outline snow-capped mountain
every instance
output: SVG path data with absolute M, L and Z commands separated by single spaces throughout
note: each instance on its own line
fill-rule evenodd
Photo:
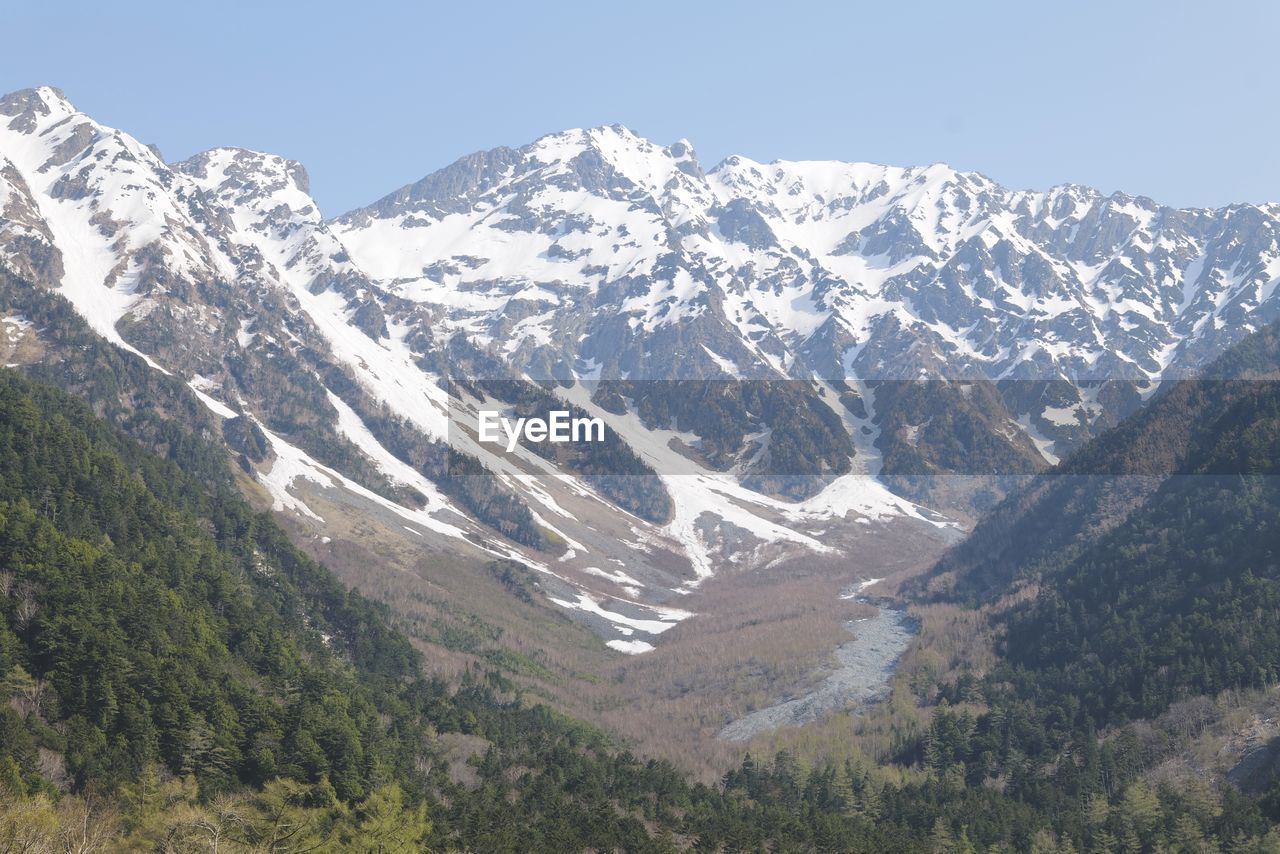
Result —
M 334 223 L 336 232 L 371 278 L 410 300 L 435 306 L 449 325 L 485 342 L 501 340 L 504 354 L 533 369 L 562 353 L 621 370 L 670 377 L 670 365 L 631 347 L 667 327 L 717 323 L 733 330 L 734 353 L 690 353 L 679 370 L 790 370 L 797 361 L 826 377 L 915 378 L 921 369 L 959 378 L 1149 378 L 1196 366 L 1224 344 L 1276 316 L 1275 287 L 1280 271 L 1280 205 L 1236 205 L 1216 211 L 1171 209 L 1144 199 L 1068 185 L 1041 192 L 1010 192 L 979 173 L 961 173 L 943 165 L 907 169 L 843 162 L 756 162 L 733 156 L 705 174 L 687 141 L 661 148 L 618 126 L 554 134 L 519 150 L 500 149 L 468 157 Z M 602 335 L 579 345 L 579 315 L 611 324 L 604 309 L 623 315 L 623 336 L 608 348 Z
M 1280 205 L 1237 205 L 1215 211 L 1173 209 L 1145 199 L 1066 185 L 1043 192 L 1011 192 L 984 176 L 939 165 L 910 169 L 841 162 L 756 162 L 734 156 L 705 173 L 688 142 L 659 147 L 618 126 L 553 134 L 519 150 L 501 149 L 470 156 L 333 223 L 356 263 L 389 292 L 433 309 L 441 338 L 460 332 L 535 376 L 679 377 L 788 375 L 862 381 L 933 379 L 1000 380 L 1009 384 L 1007 420 L 1038 436 L 1041 428 L 1065 450 L 1085 436 L 1109 400 L 1116 411 L 1135 405 L 1135 395 L 1074 388 L 1079 381 L 1155 379 L 1192 372 L 1231 342 L 1280 314 L 1275 292 L 1280 273 Z
M 1280 205 L 1178 211 L 1144 199 L 1065 186 L 1042 193 L 1009 191 L 983 176 L 938 165 L 914 169 L 830 162 L 760 164 L 734 156 L 707 172 L 686 140 L 660 147 L 619 126 L 555 133 L 524 147 L 473 154 L 362 209 L 326 221 L 310 196 L 302 165 L 270 154 L 219 148 L 170 165 L 153 149 L 78 112 L 59 91 L 41 87 L 0 98 L 0 269 L 67 299 L 98 334 L 189 383 L 275 506 L 329 537 L 336 514 L 363 513 L 425 547 L 450 549 L 469 560 L 516 559 L 537 572 L 547 598 L 592 622 L 617 650 L 638 652 L 687 613 L 671 604 L 703 577 L 728 568 L 760 567 L 796 552 L 840 553 L 890 528 L 946 537 L 947 522 L 889 489 L 877 475 L 966 471 L 980 457 L 993 473 L 1033 472 L 1142 402 L 1155 380 L 1194 370 L 1246 333 L 1280 314 Z M 552 399 L 606 419 L 621 439 L 605 459 L 492 454 L 464 424 L 484 396 L 511 410 Z M 952 442 L 963 419 L 970 445 Z M 496 389 L 477 379 L 517 379 Z

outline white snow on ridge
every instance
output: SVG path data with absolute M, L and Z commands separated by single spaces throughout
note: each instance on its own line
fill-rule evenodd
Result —
M 842 594 L 839 598 L 843 600 L 850 600 L 856 598 L 868 588 L 885 580 L 885 578 L 870 578 L 857 583 L 846 593 Z
M 165 369 L 122 339 L 115 325 L 143 301 L 136 292 L 139 270 L 133 253 L 157 244 L 167 256 L 167 262 L 177 273 L 190 272 L 208 258 L 190 220 L 165 189 L 150 177 L 157 170 L 168 171 L 153 153 L 127 135 L 97 124 L 79 112 L 48 87 L 36 91 L 48 114 L 35 116 L 35 127 L 26 133 L 0 121 L 0 149 L 24 179 L 61 255 L 64 270 L 59 289 L 95 331 L 118 346 L 145 359 L 154 369 Z M 54 190 L 63 179 L 75 185 L 85 160 L 108 159 L 113 168 L 91 170 L 82 198 L 70 198 Z M 64 163 L 55 162 L 69 146 L 74 156 Z
M 304 453 L 259 425 L 270 444 L 275 456 L 269 471 L 258 476 L 258 480 L 264 485 L 273 498 L 273 511 L 280 512 L 290 510 L 323 524 L 323 519 L 289 491 L 295 481 L 299 479 L 309 480 L 324 487 L 333 487 L 337 481 L 336 475 L 331 477 Z
M 188 382 L 188 386 L 206 407 L 223 419 L 237 418 L 238 413 L 223 403 L 210 396 L 204 389 L 208 386 L 207 381 L 198 375 Z
M 1047 437 L 1033 424 L 1030 414 L 1024 414 L 1018 420 L 1018 425 L 1029 437 L 1043 458 L 1051 465 L 1055 465 L 1061 460 L 1053 451 L 1055 442 Z
M 583 571 L 588 574 L 603 578 L 623 586 L 627 586 L 633 588 L 643 588 L 645 585 L 626 573 L 620 570 L 615 570 L 610 572 L 594 566 L 583 567 Z
M 436 518 L 433 513 L 447 508 L 441 504 L 418 510 L 408 508 L 375 493 L 330 468 L 315 461 L 308 455 L 259 424 L 269 441 L 276 456 L 269 471 L 258 478 L 273 496 L 275 510 L 293 510 L 318 521 L 324 521 L 289 491 L 296 480 L 308 480 L 326 489 L 340 487 L 365 499 L 422 528 L 457 539 L 472 542 L 464 529 Z M 526 563 L 530 562 L 512 550 L 481 546 L 501 557 L 514 558 Z
M 737 365 L 730 360 L 723 357 L 705 345 L 701 345 L 703 349 L 721 371 L 734 378 L 741 378 L 741 372 Z
M 291 165 L 282 158 L 234 149 L 215 149 L 184 164 L 187 178 L 208 192 L 218 194 L 230 206 L 235 227 L 228 239 L 254 248 L 267 261 L 281 285 L 291 291 L 337 358 L 351 369 L 365 389 L 406 417 L 429 437 L 442 438 L 446 435 L 447 394 L 435 384 L 436 378 L 420 370 L 403 336 L 410 330 L 390 326 L 391 338 L 376 341 L 352 323 L 346 298 L 331 289 L 313 294 L 312 285 L 319 274 L 344 274 L 358 271 L 351 261 L 334 261 L 348 253 L 345 247 L 327 230 L 311 197 L 299 187 Z M 256 182 L 246 191 L 243 177 L 227 175 L 233 167 L 249 170 Z M 268 184 L 268 192 L 255 192 L 259 182 Z
M 339 434 L 344 436 L 372 460 L 379 470 L 395 482 L 412 487 L 426 497 L 429 508 L 439 509 L 452 506 L 433 483 L 411 466 L 396 457 L 379 442 L 354 410 L 331 391 L 327 391 L 328 400 L 338 413 L 337 427 Z
M 647 619 L 632 617 L 604 608 L 596 598 L 585 592 L 579 592 L 575 602 L 551 597 L 553 603 L 570 610 L 578 610 L 601 617 L 616 625 L 644 632 L 651 635 L 656 635 L 666 631 L 673 627 L 679 622 L 694 615 L 690 612 L 633 603 L 628 604 L 654 613 L 660 619 Z
M 558 345 L 555 307 L 624 276 L 636 280 L 621 304 L 637 331 L 704 317 L 715 298 L 712 278 L 677 265 L 655 272 L 672 248 L 664 229 L 687 224 L 692 234 L 706 234 L 704 212 L 716 201 L 702 179 L 676 165 L 693 157 L 642 143 L 642 156 L 631 157 L 637 138 L 621 131 L 588 132 L 637 188 L 621 198 L 546 185 L 532 195 L 530 205 L 567 210 L 573 219 L 546 231 L 517 228 L 517 213 L 479 203 L 473 211 L 408 229 L 386 221 L 341 242 L 320 216 L 297 163 L 242 149 L 214 149 L 171 168 L 134 139 L 84 118 L 52 92 L 44 95 L 52 115 L 37 116 L 37 128 L 28 134 L 0 122 L 0 149 L 26 181 L 64 262 L 61 289 L 98 335 L 166 370 L 123 340 L 116 326 L 127 317 L 172 310 L 211 335 L 225 328 L 246 351 L 267 341 L 285 348 L 312 346 L 349 368 L 363 389 L 433 439 L 447 438 L 451 400 L 434 375 L 419 367 L 411 340 L 424 331 L 438 339 L 462 330 L 483 347 L 486 329 L 469 316 L 457 322 L 449 312 L 498 315 L 510 311 L 504 339 L 495 340 L 495 353 Z M 256 473 L 275 510 L 325 525 L 314 496 L 338 488 L 369 503 L 412 535 L 434 533 L 552 575 L 582 592 L 553 602 L 610 622 L 619 634 L 663 632 L 691 614 L 634 601 L 656 590 L 648 575 L 569 564 L 578 581 L 551 572 L 538 555 L 491 534 L 449 503 L 436 485 L 387 450 L 352 407 L 329 391 L 336 433 L 353 443 L 391 482 L 411 487 L 426 497 L 423 508 L 407 507 L 367 489 L 264 427 L 273 457 Z M 792 528 L 796 512 L 805 519 L 896 512 L 865 486 L 826 492 L 826 501 L 793 506 L 742 488 L 732 476 L 663 474 L 677 508 L 669 524 L 655 527 L 634 519 L 638 538 L 685 551 L 700 579 L 709 576 L 723 557 L 706 539 L 721 520 L 762 540 L 830 553 L 816 537 Z M 606 514 L 626 515 L 585 483 L 520 450 L 516 461 L 491 459 L 493 474 L 525 500 L 539 525 L 559 535 L 579 563 L 587 557 L 593 518 L 575 519 L 564 496 L 592 497 Z M 388 335 L 377 339 L 354 325 L 354 308 L 382 289 L 443 311 L 387 312 Z M 650 431 L 638 423 L 626 425 L 626 439 L 649 455 L 657 470 L 696 470 L 667 445 L 697 438 L 672 431 Z M 223 403 L 221 383 L 194 373 L 186 384 L 207 409 L 222 420 L 244 415 L 263 423 L 244 401 Z M 797 323 L 821 321 L 830 311 L 796 288 L 763 307 Z M 197 290 L 227 286 L 228 300 L 187 303 L 166 290 L 169 273 Z M 730 376 L 741 376 L 743 366 L 704 345 L 705 356 Z M 390 279 L 368 287 L 357 261 L 365 260 Z M 596 577 L 616 586 L 625 599 L 584 590 Z M 631 655 L 654 647 L 638 639 L 610 644 Z M 586 375 L 600 377 L 602 362 L 582 359 Z M 302 314 L 323 340 L 303 340 Z M 284 318 L 259 314 L 267 306 L 284 305 Z M 464 449 L 479 453 L 469 436 L 451 436 Z M 457 269 L 428 275 L 424 268 L 437 263 Z M 737 249 L 721 240 L 718 251 L 726 257 Z
M 1070 407 L 1045 407 L 1042 412 L 1042 416 L 1046 421 L 1059 426 L 1078 426 L 1080 422 L 1080 414 L 1078 405 Z
M 651 644 L 647 642 L 639 640 L 628 640 L 614 639 L 606 642 L 606 646 L 612 649 L 631 655 L 641 654 L 652 651 L 655 647 Z
M 733 475 L 710 472 L 696 472 L 694 464 L 670 447 L 672 441 L 691 442 L 696 436 L 646 427 L 633 410 L 621 416 L 602 409 L 592 401 L 586 389 L 580 384 L 559 391 L 562 397 L 605 421 L 609 430 L 615 431 L 660 475 L 675 505 L 673 518 L 662 530 L 679 543 L 692 564 L 698 581 L 714 574 L 717 558 L 700 530 L 702 522 L 719 519 L 739 527 L 766 542 L 789 542 L 819 553 L 835 553 L 833 548 L 799 530 L 800 524 L 855 515 L 868 520 L 907 516 L 939 527 L 947 524 L 923 513 L 913 503 L 892 493 L 872 475 L 850 474 L 837 477 L 815 496 L 797 503 L 769 497 L 741 485 Z M 767 518 L 771 515 L 793 523 L 794 527 Z

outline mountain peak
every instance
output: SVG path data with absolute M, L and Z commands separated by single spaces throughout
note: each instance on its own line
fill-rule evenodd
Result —
M 588 128 L 573 128 L 543 135 L 524 148 L 543 163 L 568 161 L 588 149 L 603 153 L 637 149 L 643 150 L 658 147 L 653 143 L 621 124 L 616 123 Z
M 217 147 L 200 153 L 173 167 L 206 183 L 216 183 L 224 188 L 237 187 L 252 187 L 273 189 L 290 188 L 309 197 L 310 190 L 308 173 L 302 163 L 278 155 L 236 147 Z
M 582 186 L 600 190 L 610 184 L 609 172 L 621 177 L 652 195 L 661 195 L 674 179 L 691 179 L 700 182 L 705 178 L 690 142 L 684 138 L 669 146 L 662 146 L 638 134 L 620 123 L 586 129 L 573 129 L 542 137 L 520 151 L 541 168 L 550 169 L 547 174 L 572 174 Z
M 0 98 L 0 115 L 13 117 L 10 126 L 19 131 L 28 132 L 41 120 L 51 116 L 59 118 L 78 113 L 61 89 L 50 86 L 42 86 L 14 91 Z

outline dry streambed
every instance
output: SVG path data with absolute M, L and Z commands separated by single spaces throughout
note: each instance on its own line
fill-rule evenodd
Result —
M 801 697 L 787 700 L 755 711 L 726 725 L 717 736 L 729 741 L 745 741 L 759 734 L 785 725 L 792 726 L 816 721 L 829 714 L 881 698 L 899 659 L 909 643 L 914 631 L 913 621 L 905 611 L 879 606 L 875 616 L 845 623 L 854 638 L 836 649 L 837 667 L 817 688 Z

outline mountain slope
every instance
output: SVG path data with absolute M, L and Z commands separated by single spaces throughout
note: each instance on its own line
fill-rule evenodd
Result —
M 1241 791 L 1259 793 L 1268 822 L 1280 818 L 1274 707 L 1280 668 L 1275 652 L 1280 631 L 1280 471 L 1280 323 L 1247 337 L 1205 369 L 1203 378 L 1166 383 L 1146 408 L 1088 444 L 1057 467 L 1013 492 L 929 573 L 901 591 L 930 603 L 935 629 L 976 620 L 992 629 L 993 655 L 986 659 L 924 639 L 926 649 L 954 656 L 950 673 L 935 682 L 925 666 L 909 680 L 912 692 L 933 707 L 929 725 L 900 734 L 894 761 L 973 787 L 992 787 L 1036 808 L 1064 815 L 1074 845 L 1100 850 L 1164 850 L 1205 835 L 1186 821 L 1157 820 L 1141 803 L 1199 804 L 1224 822 L 1201 846 L 1208 851 L 1253 820 L 1243 818 Z
M 0 369 L 0 672 L 7 701 L 0 713 L 0 838 L 31 850 L 59 850 L 73 839 L 99 850 L 303 849 L 334 851 L 449 849 L 496 851 L 617 850 L 658 852 L 738 847 L 829 848 L 852 851 L 929 850 L 933 823 L 970 825 L 982 843 L 1020 844 L 1051 821 L 992 791 L 941 794 L 932 784 L 891 787 L 858 765 L 801 772 L 784 753 L 770 766 L 749 760 L 718 786 L 693 785 L 668 765 L 622 753 L 598 732 L 539 708 L 495 698 L 511 686 L 496 675 L 467 679 L 455 692 L 423 679 L 407 639 L 385 623 L 385 611 L 335 584 L 328 572 L 296 551 L 267 515 L 254 513 L 238 495 L 218 448 L 187 434 L 176 463 L 146 451 L 62 393 Z
M 1031 752 L 1037 764 L 1062 761 L 1095 735 L 1140 719 L 1175 721 L 1189 709 L 1227 692 L 1272 691 L 1280 675 L 1276 638 L 1280 636 L 1280 479 L 1280 324 L 1273 324 L 1239 343 L 1206 369 L 1205 378 L 1168 383 L 1148 407 L 1080 450 L 1048 475 L 1013 493 L 935 566 L 924 584 L 936 600 L 977 601 L 1000 629 L 999 660 L 978 691 L 990 709 L 954 755 L 975 779 L 1004 774 L 1019 749 Z M 1187 747 L 1187 733 L 1147 747 L 1141 763 L 1153 764 Z M 972 674 L 941 690 L 954 701 L 977 690 Z M 992 740 L 1004 739 L 1016 720 L 1025 743 L 990 752 Z M 1249 772 L 1254 786 L 1268 786 L 1266 775 Z
M 300 556 L 266 518 L 248 511 L 216 456 L 186 458 L 186 471 L 121 440 L 78 403 L 4 372 L 0 379 L 3 556 L 5 588 L 4 670 L 20 667 L 32 684 L 25 720 L 9 710 L 6 727 L 34 727 L 36 742 L 65 756 L 67 777 L 75 785 L 131 781 L 154 763 L 194 775 L 210 792 L 241 784 L 261 784 L 279 773 L 298 778 L 326 773 L 344 799 L 364 797 L 377 763 L 397 763 L 398 746 L 377 718 L 377 707 L 388 708 L 396 683 L 416 670 L 417 658 L 405 640 L 388 632 L 378 609 L 336 586 L 330 575 Z M 289 685 L 314 684 L 315 690 L 291 696 Z M 336 691 L 349 697 L 340 708 L 331 703 Z M 193 475 L 202 466 L 208 481 Z
M 217 838 L 235 851 L 268 844 L 286 821 L 290 837 L 333 850 L 359 850 L 368 840 L 497 851 L 621 848 L 628 850 L 769 846 L 847 850 L 930 850 L 953 833 L 978 844 L 1028 847 L 1036 838 L 1105 841 L 1110 828 L 1131 821 L 1130 801 L 1143 793 L 1124 748 L 1080 753 L 1086 793 L 1095 773 L 1115 784 L 1114 804 L 1090 801 L 1089 817 L 1102 809 L 1105 825 L 1085 824 L 1080 802 L 1065 785 L 1047 790 L 1018 775 L 1005 791 L 942 779 L 897 786 L 855 763 L 803 772 L 785 752 L 765 766 L 749 758 L 718 787 L 691 786 L 669 767 L 616 752 L 599 734 L 537 708 L 497 701 L 488 686 L 469 679 L 456 694 L 416 677 L 417 658 L 376 607 L 337 586 L 325 570 L 297 553 L 267 516 L 254 514 L 237 494 L 219 451 L 197 436 L 169 435 L 170 462 L 140 449 L 65 395 L 0 370 L 0 541 L 7 593 L 0 601 L 0 680 L 12 696 L 0 717 L 0 829 L 29 841 L 74 832 L 131 847 L 193 847 Z M 1268 828 L 1257 800 L 1238 800 L 1219 810 L 1171 789 L 1146 813 L 1134 836 L 1156 846 L 1192 831 L 1255 846 Z M 958 756 L 985 772 L 992 760 L 989 723 L 944 725 L 940 717 L 927 735 L 929 768 Z M 65 794 L 55 810 L 45 794 L 51 784 L 98 788 L 92 801 Z M 1272 398 L 1257 418 L 1242 412 L 1230 424 L 1280 423 L 1279 403 Z M 192 777 L 191 784 L 162 781 L 151 769 L 153 762 Z M 1025 750 L 1026 718 L 1006 745 Z M 1274 463 L 1274 447 L 1259 445 L 1259 460 Z M 1217 459 L 1217 445 L 1207 445 L 1204 459 Z M 1240 448 L 1230 430 L 1220 438 Z
M 1028 555 L 1026 530 L 1047 528 L 1045 514 L 1064 519 L 1057 496 L 1039 496 L 1027 508 L 1021 495 L 1009 502 L 1025 506 L 1013 529 L 995 533 L 1004 519 L 981 526 L 973 547 L 992 540 L 1007 542 L 1017 552 L 1015 577 L 1037 583 L 1039 595 L 1008 613 L 1008 658 L 1012 664 L 1036 673 L 1037 690 L 1070 694 L 1097 726 L 1120 718 L 1156 716 L 1176 700 L 1233 688 L 1266 686 L 1280 678 L 1280 663 L 1273 658 L 1280 590 L 1280 482 L 1276 479 L 1280 448 L 1280 326 L 1273 325 L 1240 344 L 1210 368 L 1211 379 L 1178 382 L 1142 413 L 1065 463 L 1061 478 L 1086 482 L 1091 504 L 1104 505 L 1115 518 L 1109 526 L 1077 529 L 1074 536 L 1045 549 L 1044 537 Z M 1127 473 L 1136 473 L 1143 492 L 1125 491 L 1130 507 L 1116 501 Z
M 471 683 L 454 694 L 418 675 L 419 658 L 376 606 L 336 585 L 328 571 L 297 553 L 267 516 L 253 513 L 237 494 L 217 452 L 194 437 L 181 467 L 128 442 L 70 397 L 0 369 L 0 584 L 0 681 L 8 701 L 0 714 L 0 835 L 27 848 L 72 832 L 117 850 L 192 850 L 213 840 L 233 851 L 293 845 L 354 852 L 374 838 L 406 850 L 429 844 L 498 851 L 621 846 L 631 850 L 674 850 L 649 828 L 720 835 L 721 795 L 692 787 L 669 768 L 616 753 L 597 733 L 534 708 L 497 702 L 487 685 Z M 486 745 L 483 790 L 454 783 L 446 772 L 451 741 Z M 658 789 L 700 816 L 690 823 L 651 808 Z M 873 829 L 863 821 L 843 823 L 844 837 L 872 848 Z M 55 787 L 95 794 L 85 803 L 65 794 L 62 809 L 45 808 Z M 773 835 L 764 816 L 737 819 L 750 832 Z M 419 805 L 429 798 L 440 814 L 430 823 Z M 523 782 L 537 775 L 542 784 L 512 786 L 516 768 Z
M 42 88 L 1 100 L 0 346 L 5 362 L 62 385 L 169 462 L 145 454 L 56 393 L 4 376 L 5 559 L 22 577 L 1 601 L 0 659 L 10 692 L 0 788 L 36 802 L 52 785 L 121 787 L 134 849 L 202 827 L 246 826 L 287 807 L 314 829 L 359 839 L 372 823 L 412 828 L 413 842 L 475 850 L 735 848 L 878 850 L 980 846 L 1156 850 L 1200 836 L 1260 849 L 1276 802 L 1142 782 L 1156 749 L 1116 726 L 1219 689 L 1270 684 L 1276 679 L 1275 462 L 1274 326 L 1213 362 L 1216 352 L 1275 313 L 1275 206 L 1187 212 L 1075 188 L 1014 194 L 978 175 L 845 164 L 726 164 L 704 173 L 686 142 L 659 148 L 618 127 L 571 132 L 469 158 L 362 211 L 324 222 L 298 165 L 270 155 L 220 148 L 174 166 Z M 808 581 L 783 630 L 806 635 L 817 600 L 905 552 L 932 554 L 956 528 L 886 489 L 880 476 L 1030 473 L 1144 404 L 1146 408 L 1066 461 L 1058 471 L 1107 479 L 1049 478 L 1016 495 L 939 567 L 937 593 L 966 600 L 1001 597 L 1007 634 L 998 671 L 933 687 L 943 707 L 926 731 L 894 730 L 879 748 L 909 767 L 882 775 L 853 762 L 802 771 L 785 752 L 765 766 L 749 758 L 717 787 L 692 786 L 664 765 L 617 752 L 601 734 L 497 693 L 629 680 L 647 665 L 675 693 L 704 689 L 682 668 L 728 647 L 735 663 L 715 683 L 752 692 L 771 667 L 726 626 L 718 650 L 698 645 L 695 615 L 718 629 L 715 598 L 756 569 L 735 605 L 746 624 L 768 623 L 777 575 Z M 523 413 L 562 404 L 609 418 L 618 438 L 605 455 L 482 448 L 469 421 L 483 404 Z M 433 655 L 434 672 L 461 675 L 457 692 L 417 678 L 409 643 L 234 494 L 236 486 L 272 510 L 307 550 L 345 559 L 347 577 L 376 589 Z M 568 613 L 598 632 L 591 669 L 577 674 Z M 664 696 L 628 709 L 678 746 Z M 148 789 L 152 765 L 196 781 L 169 786 L 165 810 Z M 503 637 L 534 623 L 564 645 L 554 648 Z M 475 676 L 479 660 L 525 677 Z M 10 827 L 16 796 L 0 802 L 0 834 Z M 1173 381 L 1209 366 L 1209 379 Z
M 452 420 L 481 401 L 450 380 L 467 366 L 508 380 L 520 377 L 478 342 L 455 336 L 439 340 L 431 307 L 398 297 L 370 279 L 320 218 L 299 165 L 271 155 L 219 148 L 170 167 L 144 145 L 79 113 L 57 91 L 40 88 L 4 98 L 0 147 L 15 165 L 14 222 L 7 245 L 13 271 L 66 297 L 102 336 L 188 383 L 222 426 L 238 436 L 252 423 L 259 449 L 242 461 L 269 492 L 276 510 L 294 515 L 317 536 L 333 537 L 335 525 L 311 507 L 319 501 L 375 518 L 398 517 L 397 536 L 430 549 L 458 553 L 480 566 L 496 558 L 518 560 L 540 573 L 549 601 L 560 602 L 618 646 L 649 648 L 631 638 L 637 624 L 661 631 L 686 614 L 669 603 L 729 558 L 758 565 L 798 552 L 826 548 L 803 529 L 833 518 L 932 527 L 922 513 L 875 483 L 847 480 L 806 506 L 743 488 L 736 474 L 719 472 L 668 447 L 683 434 L 621 421 L 617 446 L 602 463 L 521 453 L 509 461 L 480 446 Z M 776 412 L 798 395 L 826 420 L 829 438 L 819 471 L 848 471 L 853 450 L 846 426 L 809 390 L 784 386 L 772 395 Z M 577 388 L 563 391 L 566 402 L 600 415 L 600 408 Z M 620 588 L 604 565 L 625 565 L 630 582 Z M 19 299 L 7 306 L 18 323 L 28 310 Z M 639 474 L 651 496 L 638 498 L 631 477 Z M 864 528 L 847 526 L 847 539 L 864 535 Z M 808 464 L 807 455 L 791 452 L 785 458 Z
M 440 338 L 459 331 L 535 376 L 673 377 L 807 375 L 863 382 L 917 377 L 1064 383 L 1071 399 L 1038 401 L 1024 390 L 1006 402 L 1010 424 L 1025 416 L 1064 450 L 1126 413 L 1134 393 L 1104 395 L 1071 386 L 1081 380 L 1142 382 L 1197 369 L 1241 335 L 1276 318 L 1280 249 L 1276 206 L 1235 206 L 1216 211 L 1171 209 L 1143 199 L 1067 186 L 1040 193 L 1008 191 L 983 176 L 936 165 L 921 170 L 829 162 L 760 164 L 734 156 L 705 173 L 686 141 L 663 148 L 615 126 L 553 134 L 525 147 L 476 154 L 332 223 L 335 232 L 370 276 L 396 295 L 432 310 Z
M 552 134 L 527 146 L 472 155 L 365 208 L 325 221 L 308 193 L 305 170 L 284 157 L 220 148 L 169 166 L 151 148 L 78 112 L 60 92 L 44 87 L 0 99 L 5 216 L 0 251 L 18 277 L 65 295 L 100 335 L 190 385 L 227 435 L 255 437 L 241 461 L 280 510 L 318 538 L 337 534 L 333 507 L 391 525 L 406 545 L 464 555 L 476 565 L 515 559 L 538 573 L 545 593 L 619 649 L 640 650 L 689 613 L 677 603 L 717 571 L 769 566 L 800 554 L 857 555 L 869 537 L 947 540 L 957 527 L 920 506 L 936 494 L 919 476 L 1032 474 L 1142 405 L 1155 380 L 1200 368 L 1239 335 L 1276 316 L 1280 253 L 1275 205 L 1187 211 L 1074 187 L 1027 194 L 942 166 L 915 169 L 823 162 L 761 164 L 734 157 L 707 172 L 685 140 L 662 148 L 618 126 Z M 617 442 L 606 455 L 499 454 L 476 438 L 475 411 L 486 405 L 512 412 L 536 399 L 605 419 Z M 965 517 L 984 496 L 949 499 Z M 632 636 L 640 624 L 657 630 L 642 642 Z
M 1266 430 L 1265 410 L 1249 409 L 1263 406 L 1280 373 L 1280 326 L 1273 324 L 1247 338 L 1204 369 L 1202 378 L 1175 381 L 1163 387 L 1147 408 L 1085 446 L 1051 472 L 1015 492 L 981 522 L 965 541 L 948 552 L 933 570 L 935 588 L 950 590 L 946 595 L 972 600 L 1002 595 L 1019 578 L 1036 576 L 1045 562 L 1060 562 L 1093 545 L 1150 499 L 1171 479 L 1185 479 L 1190 486 L 1198 482 L 1193 476 L 1224 478 L 1268 474 L 1267 461 L 1251 443 L 1263 438 L 1236 435 L 1235 430 Z M 1235 436 L 1241 444 L 1233 450 L 1227 436 Z

